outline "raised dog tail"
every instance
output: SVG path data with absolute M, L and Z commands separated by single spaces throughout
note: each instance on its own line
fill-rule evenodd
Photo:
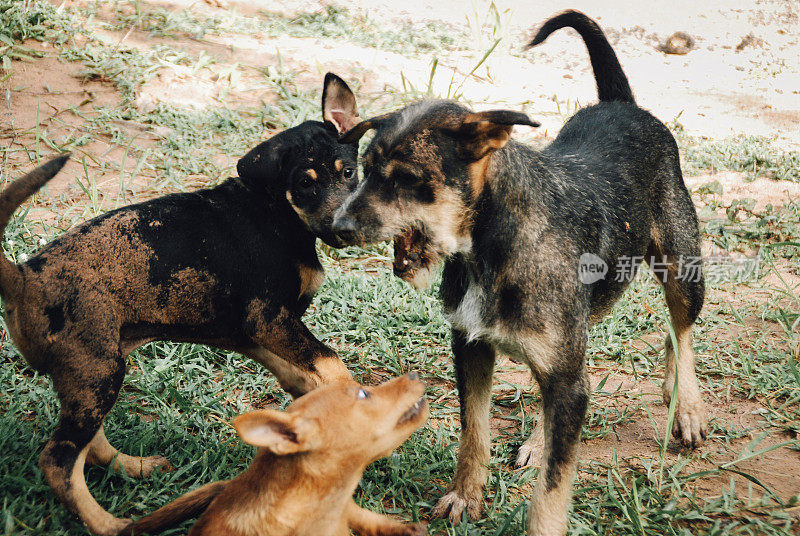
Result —
M 636 104 L 631 88 L 614 51 L 600 27 L 596 22 L 581 12 L 569 10 L 561 13 L 546 21 L 525 48 L 530 48 L 538 45 L 545 41 L 550 34 L 563 27 L 571 27 L 579 33 L 584 41 L 589 54 L 595 77 L 600 101 L 621 101 Z
M 118 536 L 134 536 L 144 534 L 156 534 L 162 531 L 175 526 L 184 521 L 197 517 L 203 513 L 215 497 L 221 493 L 227 485 L 228 481 L 220 481 L 207 484 L 184 495 L 150 514 L 131 523 L 119 532 Z
M 0 195 L 0 235 L 1 237 L 15 210 L 27 199 L 54 177 L 62 168 L 70 157 L 70 153 L 66 153 L 50 160 L 12 183 Z M 18 266 L 0 254 L 0 295 L 7 300 L 15 299 L 22 288 L 22 274 Z

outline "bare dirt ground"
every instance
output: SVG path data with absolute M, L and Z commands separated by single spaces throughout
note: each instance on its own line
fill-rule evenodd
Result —
M 638 102 L 666 122 L 680 116 L 680 121 L 691 133 L 712 138 L 744 133 L 773 136 L 798 147 L 800 139 L 800 6 L 790 0 L 696 2 L 687 0 L 648 2 L 603 0 L 595 1 L 577 0 L 567 6 L 591 14 L 607 32 L 634 89 Z M 551 97 L 585 104 L 597 100 L 588 58 L 581 42 L 573 32 L 559 32 L 534 51 L 519 53 L 539 22 L 565 8 L 566 4 L 552 1 L 530 2 L 499 1 L 495 3 L 507 23 L 508 41 L 462 87 L 465 97 L 479 105 L 497 104 L 526 105 L 533 115 L 557 112 Z M 322 58 L 337 60 L 357 73 L 362 69 L 369 88 L 396 83 L 400 71 L 419 88 L 428 81 L 430 59 L 424 58 L 415 61 L 365 50 L 361 55 L 323 41 L 315 45 Z M 434 21 L 452 25 L 465 25 L 465 20 L 485 17 L 488 3 L 478 2 L 409 0 L 404 2 L 346 0 L 338 4 L 364 11 L 377 19 L 389 18 Z M 441 77 L 437 81 L 438 93 L 445 93 L 452 70 L 467 74 L 475 64 L 474 54 L 440 56 Z M 687 32 L 695 38 L 697 48 L 685 56 L 665 55 L 656 47 L 675 31 Z M 231 1 L 230 5 L 258 9 L 298 11 L 317 6 L 319 2 Z M 736 48 L 750 33 L 758 40 L 737 52 Z M 562 120 L 558 120 L 542 128 L 558 131 Z M 261 49 L 271 48 L 268 40 Z

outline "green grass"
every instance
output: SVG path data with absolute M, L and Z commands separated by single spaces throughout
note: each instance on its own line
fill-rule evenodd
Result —
M 765 177 L 775 180 L 783 180 L 800 182 L 800 152 L 793 150 L 787 150 L 779 146 L 776 140 L 758 136 L 742 135 L 723 140 L 712 140 L 690 136 L 686 134 L 682 125 L 676 120 L 668 125 L 675 135 L 684 153 L 684 173 L 691 173 L 702 171 L 734 171 L 746 173 L 751 180 L 757 177 Z
M 569 524 L 572 535 L 781 535 L 798 533 L 797 495 L 776 497 L 750 466 L 754 460 L 769 468 L 769 457 L 789 449 L 800 450 L 800 374 L 798 368 L 800 309 L 797 274 L 800 203 L 755 210 L 747 199 L 722 206 L 712 188 L 701 193 L 704 239 L 729 252 L 761 251 L 762 267 L 759 279 L 712 284 L 694 341 L 706 398 L 715 402 L 709 445 L 694 454 L 664 444 L 666 413 L 658 395 L 663 350 L 649 346 L 666 335 L 666 310 L 661 290 L 651 278 L 639 277 L 607 318 L 591 330 L 587 362 L 597 382 L 583 439 L 587 446 L 610 445 L 603 461 L 583 455 Z M 246 108 L 217 107 L 199 111 L 161 105 L 146 114 L 132 106 L 140 88 L 164 62 L 198 68 L 216 60 L 183 51 L 178 39 L 230 32 L 321 37 L 422 54 L 458 44 L 462 35 L 445 27 L 432 36 L 401 24 L 390 29 L 339 7 L 290 17 L 262 13 L 250 18 L 234 13 L 210 19 L 190 10 L 169 11 L 137 2 L 112 3 L 113 20 L 101 20 L 101 3 L 57 9 L 45 2 L 0 0 L 0 35 L 4 45 L 24 54 L 24 37 L 59 43 L 56 53 L 88 79 L 105 81 L 120 90 L 121 104 L 96 108 L 81 128 L 64 135 L 41 129 L 27 133 L 31 147 L 0 147 L 0 185 L 23 169 L 6 163 L 22 155 L 34 163 L 56 148 L 70 149 L 88 164 L 77 201 L 19 211 L 2 237 L 3 254 L 20 261 L 72 225 L 102 211 L 143 197 L 215 183 L 232 173 L 232 163 L 267 134 L 319 115 L 319 92 L 298 87 L 290 65 L 270 66 L 257 73 L 259 83 L 278 97 L 274 102 Z M 355 498 L 361 505 L 408 520 L 425 519 L 453 474 L 459 430 L 458 410 L 447 329 L 436 294 L 438 280 L 429 291 L 416 293 L 390 274 L 391 246 L 337 249 L 319 247 L 328 278 L 304 319 L 315 334 L 339 352 L 357 379 L 370 384 L 417 369 L 427 383 L 433 423 L 418 432 L 393 455 L 368 467 Z M 95 466 L 86 472 L 90 489 L 101 505 L 118 515 L 141 515 L 204 483 L 233 476 L 249 463 L 254 451 L 240 442 L 228 423 L 232 417 L 255 407 L 284 407 L 291 401 L 268 372 L 238 355 L 193 345 L 152 342 L 133 353 L 120 399 L 106 421 L 109 440 L 129 454 L 165 454 L 177 470 L 138 480 Z M 86 531 L 54 498 L 36 466 L 39 453 L 55 423 L 58 407 L 49 379 L 29 369 L 10 341 L 0 320 L 0 530 L 5 534 L 85 535 Z M 430 524 L 430 534 L 518 535 L 524 533 L 527 502 L 538 472 L 536 468 L 513 469 L 516 449 L 530 431 L 539 397 L 528 383 L 497 379 L 494 386 L 493 410 L 496 426 L 484 520 L 455 527 L 439 519 Z M 797 181 L 795 156 L 753 138 L 722 145 L 679 137 L 690 172 L 702 169 L 733 169 Z M 131 27 L 176 40 L 142 50 L 97 40 L 93 28 L 116 28 L 122 33 Z M 125 166 L 84 149 L 92 141 L 104 141 L 135 164 L 133 171 L 117 172 Z M 616 447 L 615 439 L 636 423 L 645 425 L 640 448 Z M 742 426 L 720 408 L 726 404 L 739 411 L 757 409 L 762 419 Z M 389 95 L 392 104 L 427 93 L 408 86 Z M 135 124 L 156 135 L 146 144 L 120 125 Z M 637 394 L 616 387 L 624 377 L 647 387 Z M 362 99 L 362 115 L 380 112 L 386 97 L 380 106 Z M 101 188 L 96 177 L 101 170 L 118 181 Z M 520 365 L 501 365 L 501 374 L 524 371 Z M 145 186 L 133 187 L 136 178 L 147 178 Z M 188 524 L 166 534 L 184 534 Z

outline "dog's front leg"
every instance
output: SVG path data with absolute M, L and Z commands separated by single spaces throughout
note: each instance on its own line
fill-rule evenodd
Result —
M 351 501 L 347 511 L 348 524 L 350 528 L 360 536 L 423 536 L 427 534 L 427 528 L 421 524 L 403 524 L 388 517 L 365 509 L 358 506 L 355 502 Z
M 569 351 L 565 355 L 554 358 L 562 361 L 546 371 L 539 371 L 536 376 L 541 388 L 543 401 L 544 448 L 541 467 L 528 512 L 529 525 L 528 536 L 561 536 L 567 532 L 567 512 L 570 502 L 581 432 L 589 402 L 589 382 L 583 358 L 584 344 L 579 350 Z
M 452 346 L 455 360 L 455 369 L 460 405 L 462 427 L 456 472 L 448 492 L 438 502 L 433 511 L 433 515 L 439 517 L 448 517 L 453 524 L 460 523 L 464 509 L 469 519 L 476 520 L 480 518 L 483 502 L 483 488 L 488 477 L 488 465 L 490 458 L 490 433 L 489 426 L 492 379 L 495 361 L 495 351 L 491 345 L 483 341 L 468 342 L 464 333 L 454 330 Z
M 306 393 L 322 384 L 348 380 L 352 380 L 352 376 L 334 351 L 317 339 L 295 314 L 282 307 L 277 314 L 269 314 L 269 309 L 264 305 L 255 304 L 251 306 L 244 328 L 246 333 L 254 343 L 253 347 L 241 349 L 242 353 L 260 362 L 274 373 L 285 390 L 296 397 Z

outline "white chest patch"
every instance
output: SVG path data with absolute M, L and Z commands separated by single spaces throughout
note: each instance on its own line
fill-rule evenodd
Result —
M 480 286 L 473 282 L 469 286 L 461 301 L 455 311 L 445 312 L 445 317 L 448 322 L 453 328 L 464 332 L 470 342 L 486 336 L 491 332 L 483 320 L 482 313 L 485 300 L 485 296 L 483 290 Z
M 510 331 L 491 319 L 487 322 L 483 315 L 484 306 L 486 295 L 483 289 L 477 284 L 472 281 L 457 308 L 453 311 L 445 312 L 445 317 L 452 328 L 464 332 L 469 342 L 482 339 L 491 344 L 494 348 L 508 357 L 514 362 L 523 363 L 541 370 L 549 369 L 549 363 L 552 356 L 552 345 L 551 336 L 547 333 L 520 332 Z

